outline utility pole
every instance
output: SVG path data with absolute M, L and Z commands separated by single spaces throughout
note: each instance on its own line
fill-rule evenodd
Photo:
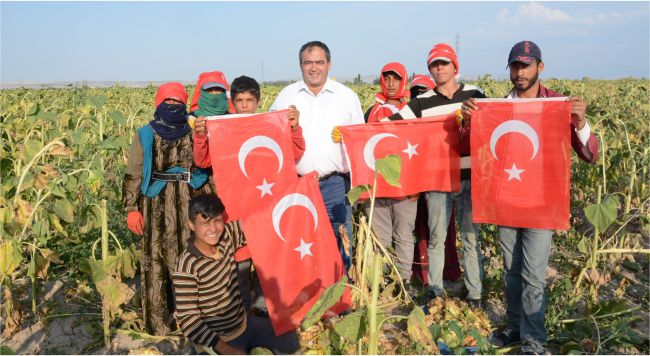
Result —
M 456 35 L 455 45 L 455 49 L 457 56 L 459 55 L 460 45 L 460 37 L 458 32 Z

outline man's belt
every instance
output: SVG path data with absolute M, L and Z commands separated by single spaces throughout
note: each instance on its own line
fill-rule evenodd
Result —
M 348 174 L 346 173 L 342 173 L 337 171 L 333 171 L 318 178 L 319 182 L 322 181 L 323 181 L 335 176 L 341 176 L 345 178 L 348 178 Z
M 191 176 L 191 172 L 177 173 L 154 172 L 152 174 L 152 179 L 161 181 L 170 182 L 178 181 L 187 183 L 190 182 Z

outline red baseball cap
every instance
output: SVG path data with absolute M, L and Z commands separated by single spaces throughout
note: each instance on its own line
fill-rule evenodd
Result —
M 437 60 L 441 60 L 453 63 L 455 67 L 457 72 L 459 71 L 459 66 L 457 57 L 456 53 L 453 48 L 449 45 L 445 43 L 438 43 L 430 50 L 427 61 L 427 67 L 429 67 L 433 62 Z
M 411 88 L 414 87 L 419 86 L 430 90 L 435 88 L 437 86 L 436 85 L 432 78 L 428 75 L 416 74 L 413 78 L 411 84 Z

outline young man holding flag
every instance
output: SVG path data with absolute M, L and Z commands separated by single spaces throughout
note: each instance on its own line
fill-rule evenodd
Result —
M 553 230 L 538 228 L 527 228 L 519 226 L 499 226 L 499 240 L 504 253 L 505 281 L 507 300 L 507 327 L 501 332 L 493 336 L 492 343 L 496 346 L 506 346 L 516 342 L 522 341 L 522 354 L 543 354 L 545 350 L 544 345 L 547 340 L 545 325 L 545 301 L 544 295 L 545 283 L 544 274 L 548 264 L 553 234 Z M 539 76 L 544 70 L 540 48 L 531 41 L 523 41 L 514 45 L 509 53 L 508 66 L 514 87 L 508 95 L 507 99 L 525 99 L 563 97 L 563 95 L 546 88 L 539 82 Z M 592 164 L 596 161 L 598 154 L 598 141 L 592 133 L 585 117 L 587 104 L 580 97 L 569 97 L 571 117 L 570 129 L 571 135 L 571 146 L 581 159 Z M 475 100 L 471 99 L 463 102 L 462 111 L 465 126 L 469 126 L 471 115 L 479 109 Z M 521 181 L 523 170 L 518 168 L 514 179 L 510 169 L 508 180 Z M 553 117 L 545 117 L 543 121 L 555 119 Z M 528 187 L 529 191 L 540 187 Z
M 469 164 L 469 129 L 460 129 L 461 179 L 461 187 L 459 192 L 426 191 L 430 236 L 428 249 L 429 261 L 428 283 L 429 282 L 428 298 L 444 297 L 443 274 L 445 258 L 445 242 L 451 215 L 452 203 L 455 203 L 460 224 L 461 236 L 464 248 L 465 284 L 468 290 L 467 301 L 474 307 L 481 307 L 482 289 L 482 255 L 480 245 L 478 228 L 472 221 L 471 188 Z M 444 43 L 439 43 L 434 46 L 429 53 L 427 61 L 428 68 L 437 86 L 433 89 L 413 99 L 396 114 L 390 117 L 391 120 L 412 119 L 451 113 L 459 109 L 462 102 L 470 98 L 485 98 L 479 87 L 456 82 L 459 70 L 457 55 L 452 47 Z
M 415 225 L 415 219 L 417 211 L 417 201 L 419 194 L 414 195 L 394 198 L 376 198 L 374 206 L 373 227 L 377 234 L 379 239 L 384 246 L 389 247 L 394 243 L 395 252 L 397 257 L 396 264 L 397 268 L 406 288 L 406 292 L 414 299 L 416 291 L 410 282 L 412 274 L 412 266 L 414 250 L 413 232 Z M 383 67 L 380 74 L 381 91 L 375 94 L 376 103 L 367 110 L 364 117 L 368 123 L 383 121 L 389 121 L 388 117 L 396 113 L 405 106 L 410 95 L 408 89 L 408 72 L 403 64 L 396 62 L 390 62 Z M 371 212 L 370 200 L 365 205 L 367 215 Z

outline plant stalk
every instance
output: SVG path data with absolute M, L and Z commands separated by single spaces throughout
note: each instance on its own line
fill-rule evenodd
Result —
M 379 294 L 379 283 L 382 272 L 382 257 L 380 253 L 375 253 L 372 265 L 371 295 L 371 300 L 368 309 L 368 322 L 369 320 L 368 328 L 369 334 L 368 355 L 378 355 L 378 349 L 379 327 L 377 317 L 378 310 L 377 306 Z
M 109 250 L 108 241 L 109 237 L 107 223 L 107 215 L 106 200 L 102 198 L 101 230 L 102 260 L 104 263 L 107 259 Z M 110 322 L 110 317 L 109 302 L 106 296 L 102 295 L 102 306 L 103 328 L 104 343 L 106 348 L 108 349 L 110 344 L 111 339 Z

